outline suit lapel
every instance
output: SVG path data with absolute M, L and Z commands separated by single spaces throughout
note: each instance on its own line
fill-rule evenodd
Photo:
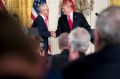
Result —
M 39 16 L 41 17 L 41 21 L 43 21 L 45 27 L 48 31 L 48 27 L 45 22 L 42 16 L 40 14 Z
M 70 29 L 69 24 L 67 19 L 67 15 L 65 15 L 64 19 L 65 25 L 66 23 L 66 28 L 64 29 L 68 29 L 68 32 L 70 32 Z M 65 27 L 65 26 L 64 25 L 64 27 Z
M 76 28 L 78 26 L 76 26 L 78 19 L 77 21 L 77 17 L 73 11 L 73 25 L 72 29 Z

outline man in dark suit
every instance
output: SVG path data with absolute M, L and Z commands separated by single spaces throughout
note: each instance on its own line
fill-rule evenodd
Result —
M 47 18 L 49 14 L 49 9 L 47 4 L 40 4 L 39 7 L 39 14 L 35 20 L 34 21 L 32 27 L 38 28 L 39 32 L 39 35 L 43 38 L 45 46 L 46 53 L 48 50 L 48 37 L 52 36 L 51 35 L 49 31 L 48 30 L 48 19 Z
M 96 22 L 95 37 L 95 42 L 96 52 L 93 54 L 88 56 L 82 60 L 78 60 L 74 62 L 66 68 L 63 74 L 64 74 L 64 79 L 120 79 L 120 47 L 120 15 L 120 7 L 116 6 L 113 6 L 109 7 L 100 13 L 98 17 Z
M 63 69 L 66 64 L 67 66 L 69 53 L 68 44 L 68 33 L 62 33 L 58 38 L 58 43 L 60 51 L 61 50 L 60 54 L 54 55 L 50 58 L 52 58 L 51 67 L 51 69 L 57 72 L 61 72 Z
M 64 14 L 64 15 L 61 16 L 58 21 L 58 26 L 56 32 L 54 33 L 53 34 L 54 37 L 58 36 L 64 32 L 66 32 L 70 33 L 70 31 L 79 26 L 85 28 L 91 35 L 91 30 L 89 25 L 87 21 L 82 13 L 74 12 L 73 11 L 71 2 L 68 1 L 66 2 L 67 1 L 63 2 L 61 6 L 62 6 L 62 10 Z
M 61 50 L 60 54 L 54 55 L 49 57 L 50 69 L 48 74 L 47 79 L 62 79 L 61 76 L 62 78 L 61 74 L 63 69 L 67 66 L 69 62 L 68 61 L 69 52 L 68 47 L 68 33 L 62 33 L 58 38 L 58 43 L 60 51 Z

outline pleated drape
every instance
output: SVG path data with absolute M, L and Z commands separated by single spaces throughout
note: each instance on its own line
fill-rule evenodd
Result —
M 30 27 L 30 24 L 31 20 L 30 19 L 31 13 L 33 2 L 33 0 L 5 0 L 6 6 L 7 9 L 10 14 L 17 14 L 19 16 L 20 22 L 22 25 L 22 26 L 26 27 Z
M 120 6 L 120 0 L 110 0 L 110 5 L 116 5 Z

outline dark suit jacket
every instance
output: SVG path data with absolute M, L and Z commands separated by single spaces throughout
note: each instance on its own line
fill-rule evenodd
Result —
M 50 66 L 50 70 L 48 71 L 47 78 L 45 79 L 63 79 L 61 74 L 63 73 L 61 73 L 64 68 L 68 63 L 68 59 L 69 51 L 68 49 L 64 49 L 61 53 L 61 54 L 50 56 L 48 61 L 49 61 Z
M 79 59 L 74 62 L 67 67 L 64 71 L 63 76 L 64 74 L 64 79 L 120 79 L 120 45 L 111 45 L 107 46 L 100 51 L 95 53 L 95 54 L 90 55 L 83 59 L 84 60 L 79 60 Z
M 57 72 L 61 72 L 66 65 L 68 64 L 68 60 L 69 50 L 68 49 L 64 49 L 61 53 L 62 54 L 54 55 L 52 56 L 51 69 L 53 71 Z
M 48 48 L 48 37 L 52 36 L 51 35 L 47 28 L 46 24 L 45 24 L 44 20 L 41 15 L 38 15 L 36 19 L 34 21 L 32 27 L 38 28 L 39 32 L 39 35 L 43 38 L 45 46 L 45 49 L 47 52 Z
M 82 13 L 73 12 L 73 24 L 72 29 L 76 28 L 78 26 L 85 28 L 91 35 L 91 30 L 89 24 L 88 25 L 87 21 Z M 71 30 L 70 30 L 67 18 L 67 15 L 63 15 L 59 18 L 58 22 L 58 26 L 56 32 L 57 36 L 58 36 L 64 32 L 66 32 L 70 33 Z

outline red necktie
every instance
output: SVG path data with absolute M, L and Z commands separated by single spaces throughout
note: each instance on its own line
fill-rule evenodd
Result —
M 68 21 L 70 30 L 72 30 L 72 22 L 73 24 L 71 17 L 70 19 L 70 14 L 68 17 Z
M 45 18 L 45 23 L 48 30 L 48 20 L 49 19 Z

